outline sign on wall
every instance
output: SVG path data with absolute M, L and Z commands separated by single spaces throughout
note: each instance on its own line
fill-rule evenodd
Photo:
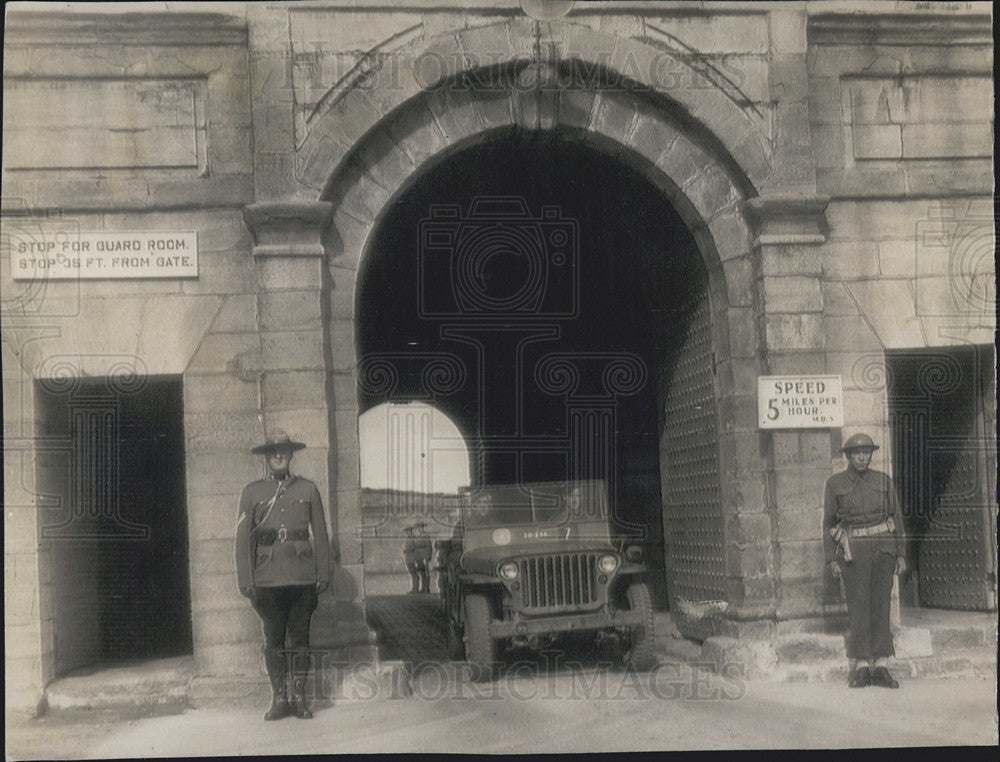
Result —
M 42 235 L 9 236 L 12 280 L 142 279 L 153 278 L 190 278 L 198 276 L 198 258 L 197 233 L 193 231 L 177 232 L 124 231 L 106 232 L 59 231 Z
M 801 376 L 758 376 L 758 419 L 760 429 L 843 427 L 843 404 L 841 375 L 805 375 Z

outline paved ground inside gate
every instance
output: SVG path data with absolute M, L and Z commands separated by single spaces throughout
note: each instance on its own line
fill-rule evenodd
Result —
M 193 709 L 175 716 L 123 717 L 104 712 L 55 714 L 31 721 L 8 717 L 6 747 L 8 759 L 148 757 L 366 752 L 581 752 L 652 750 L 888 747 L 997 744 L 996 677 L 901 678 L 901 690 L 850 690 L 840 681 L 787 684 L 743 682 L 737 674 L 713 674 L 665 656 L 653 672 L 640 674 L 614 668 L 608 653 L 586 639 L 562 643 L 556 660 L 530 653 L 508 652 L 500 678 L 489 684 L 469 683 L 463 667 L 446 661 L 443 612 L 439 595 L 406 595 L 407 578 L 378 580 L 366 590 L 369 618 L 379 631 L 382 657 L 408 661 L 413 669 L 413 695 L 407 699 L 347 700 L 317 710 L 311 722 L 289 718 L 273 724 L 261 721 L 264 704 Z
M 626 678 L 594 669 L 556 675 L 529 676 L 509 675 L 486 687 L 463 683 L 460 676 L 420 684 L 410 699 L 346 703 L 318 711 L 311 722 L 291 718 L 270 724 L 260 720 L 264 705 L 192 710 L 180 715 L 131 720 L 46 718 L 36 722 L 8 722 L 7 759 L 151 757 L 369 752 L 595 752 L 617 750 L 656 750 L 879 747 L 997 744 L 996 681 L 983 679 L 907 679 L 898 691 L 870 688 L 854 692 L 841 684 L 749 685 L 687 672 L 680 666 L 652 682 L 648 676 Z

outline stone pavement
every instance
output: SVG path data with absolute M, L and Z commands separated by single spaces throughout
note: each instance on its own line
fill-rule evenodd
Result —
M 502 674 L 490 684 L 470 684 L 462 665 L 446 662 L 442 605 L 438 595 L 406 595 L 407 579 L 376 579 L 366 590 L 370 623 L 379 631 L 380 657 L 408 663 L 412 689 L 406 700 L 389 700 L 375 689 L 371 676 L 361 675 L 332 703 L 317 702 L 314 721 L 261 722 L 268 697 L 255 694 L 237 702 L 196 703 L 175 716 L 145 716 L 138 710 L 116 716 L 103 710 L 66 709 L 32 721 L 8 717 L 7 757 L 12 759 L 371 752 L 494 752 L 776 748 L 834 748 L 997 744 L 995 629 L 986 624 L 991 616 L 927 612 L 922 619 L 938 649 L 937 669 L 914 674 L 901 660 L 894 669 L 903 687 L 897 691 L 872 688 L 854 692 L 846 687 L 840 636 L 791 633 L 771 646 L 780 668 L 761 679 L 744 679 L 748 664 L 708 664 L 705 647 L 675 636 L 668 613 L 657 613 L 659 666 L 642 675 L 612 666 L 609 652 L 582 636 L 560 644 L 559 654 L 508 653 Z M 165 681 L 172 685 L 184 662 L 143 667 L 134 675 L 104 680 L 139 687 Z M 958 654 L 977 654 L 983 669 L 973 669 Z
M 996 679 L 903 680 L 900 691 L 871 688 L 856 692 L 834 683 L 769 684 L 741 682 L 712 675 L 697 675 L 680 667 L 640 676 L 587 669 L 540 677 L 509 675 L 486 687 L 461 682 L 425 683 L 409 700 L 348 702 L 317 710 L 313 721 L 286 720 L 267 724 L 260 719 L 267 702 L 239 707 L 194 709 L 179 715 L 107 723 L 96 717 L 70 723 L 56 715 L 29 722 L 8 723 L 6 750 L 7 759 L 162 757 L 371 752 L 470 753 L 583 752 L 646 750 L 896 747 L 997 744 Z
M 847 681 L 847 665 L 844 635 L 820 632 L 786 632 L 765 640 L 713 637 L 700 644 L 679 636 L 668 612 L 656 612 L 656 650 L 661 660 L 680 661 L 717 672 L 724 669 L 738 669 L 744 679 L 769 682 L 804 682 Z M 997 618 L 991 613 L 904 608 L 900 625 L 894 633 L 897 654 L 891 666 L 895 675 L 908 677 L 987 676 L 996 672 Z M 368 621 L 378 634 L 381 658 L 408 662 L 413 668 L 430 663 L 448 664 L 443 603 L 438 595 L 407 595 L 408 579 L 403 575 L 379 575 L 366 582 Z M 609 657 L 582 638 L 561 646 L 569 649 L 566 659 L 587 661 Z M 513 655 L 519 663 L 532 663 L 530 654 Z

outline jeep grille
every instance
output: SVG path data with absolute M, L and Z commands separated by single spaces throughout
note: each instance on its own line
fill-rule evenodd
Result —
M 548 609 L 570 607 L 587 607 L 598 602 L 596 586 L 596 564 L 597 554 L 564 554 L 522 559 L 519 564 L 522 589 L 522 604 L 525 609 Z

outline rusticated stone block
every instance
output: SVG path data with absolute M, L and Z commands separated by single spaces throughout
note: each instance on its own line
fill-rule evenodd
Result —
M 260 295 L 260 325 L 264 331 L 288 330 L 319 330 L 322 326 L 322 293 L 317 289 L 298 289 L 286 291 L 265 290 Z
M 208 643 L 195 645 L 194 654 L 197 672 L 202 676 L 222 675 L 227 676 L 258 676 L 262 674 L 262 658 L 258 644 L 248 642 L 244 643 L 224 644 L 219 645 Z
M 821 566 L 818 573 L 796 581 L 784 580 L 780 583 L 780 599 L 777 610 L 777 618 L 782 620 L 824 615 L 823 587 L 824 583 L 823 576 L 824 572 Z
M 656 166 L 660 169 L 679 187 L 684 187 L 700 172 L 712 164 L 712 159 L 682 134 L 681 134 L 656 161 Z
M 257 263 L 258 275 L 261 286 L 264 291 L 310 288 L 320 289 L 322 281 L 322 262 L 320 256 L 310 257 L 290 257 L 274 256 L 260 259 Z
M 876 243 L 869 241 L 857 241 L 843 243 L 831 242 L 822 247 L 821 252 L 823 272 L 824 278 L 832 280 L 855 280 L 878 275 L 878 247 Z
M 438 153 L 447 145 L 447 141 L 437 127 L 431 114 L 423 105 L 401 109 L 399 116 L 387 126 L 390 134 L 401 146 L 417 166 Z
M 751 248 L 750 232 L 743 217 L 735 207 L 718 215 L 708 221 L 708 229 L 711 235 L 720 259 L 725 263 L 731 260 L 743 258 L 749 259 Z M 750 282 L 741 283 L 744 289 L 749 289 Z
M 752 544 L 744 545 L 731 542 L 727 542 L 726 550 L 727 562 L 727 569 L 738 569 L 744 577 L 751 577 L 770 573 L 772 565 L 772 558 L 769 545 L 765 544 Z
M 702 660 L 709 662 L 715 672 L 729 674 L 737 673 L 747 680 L 761 680 L 772 676 L 777 670 L 778 658 L 771 640 L 747 640 L 721 636 L 707 638 L 702 645 L 701 654 Z
M 765 316 L 767 343 L 770 350 L 777 350 L 817 349 L 824 347 L 824 324 L 821 313 L 811 313 L 807 314 L 769 314 Z
M 578 128 L 586 131 L 590 129 L 591 120 L 596 100 L 596 94 L 590 90 L 573 88 L 560 91 L 559 111 L 560 123 L 565 126 Z
M 775 498 L 779 512 L 807 510 L 820 507 L 822 504 L 826 479 L 830 476 L 829 469 L 811 469 L 803 467 L 775 469 Z
M 323 410 L 326 406 L 325 382 L 326 372 L 319 370 L 312 371 L 269 371 L 263 375 L 263 395 L 264 405 L 267 410 L 287 410 L 304 409 Z
M 765 308 L 768 313 L 790 313 L 823 312 L 822 292 L 819 277 L 786 276 L 772 277 L 763 278 L 763 288 L 765 299 Z
M 767 513 L 750 514 L 746 513 L 728 515 L 726 522 L 726 535 L 728 539 L 739 544 L 750 544 L 765 545 L 771 541 L 771 515 Z
M 275 331 L 261 334 L 262 367 L 265 371 L 280 370 L 296 370 L 325 369 L 321 331 Z
M 824 573 L 825 561 L 822 542 L 818 539 L 810 539 L 803 541 L 780 540 L 780 579 L 785 580 L 792 580 L 805 578 L 820 579 Z M 782 520 L 779 515 L 779 528 Z
M 703 219 L 710 219 L 727 207 L 732 207 L 739 198 L 738 192 L 730 179 L 720 166 L 714 164 L 707 167 L 699 173 L 691 180 L 683 186 L 683 191 Z
M 186 482 L 189 496 L 224 495 L 238 495 L 244 485 L 250 481 L 260 477 L 260 467 L 253 457 L 243 452 L 228 450 L 208 451 L 187 457 L 186 470 Z
M 223 449 L 247 451 L 257 443 L 257 410 L 252 410 L 238 411 L 187 413 L 184 418 L 185 440 L 185 449 L 189 452 L 217 451 Z
M 877 351 L 884 348 L 868 322 L 862 315 L 848 316 L 832 316 L 825 316 L 822 322 L 826 345 L 826 349 L 832 351 Z

